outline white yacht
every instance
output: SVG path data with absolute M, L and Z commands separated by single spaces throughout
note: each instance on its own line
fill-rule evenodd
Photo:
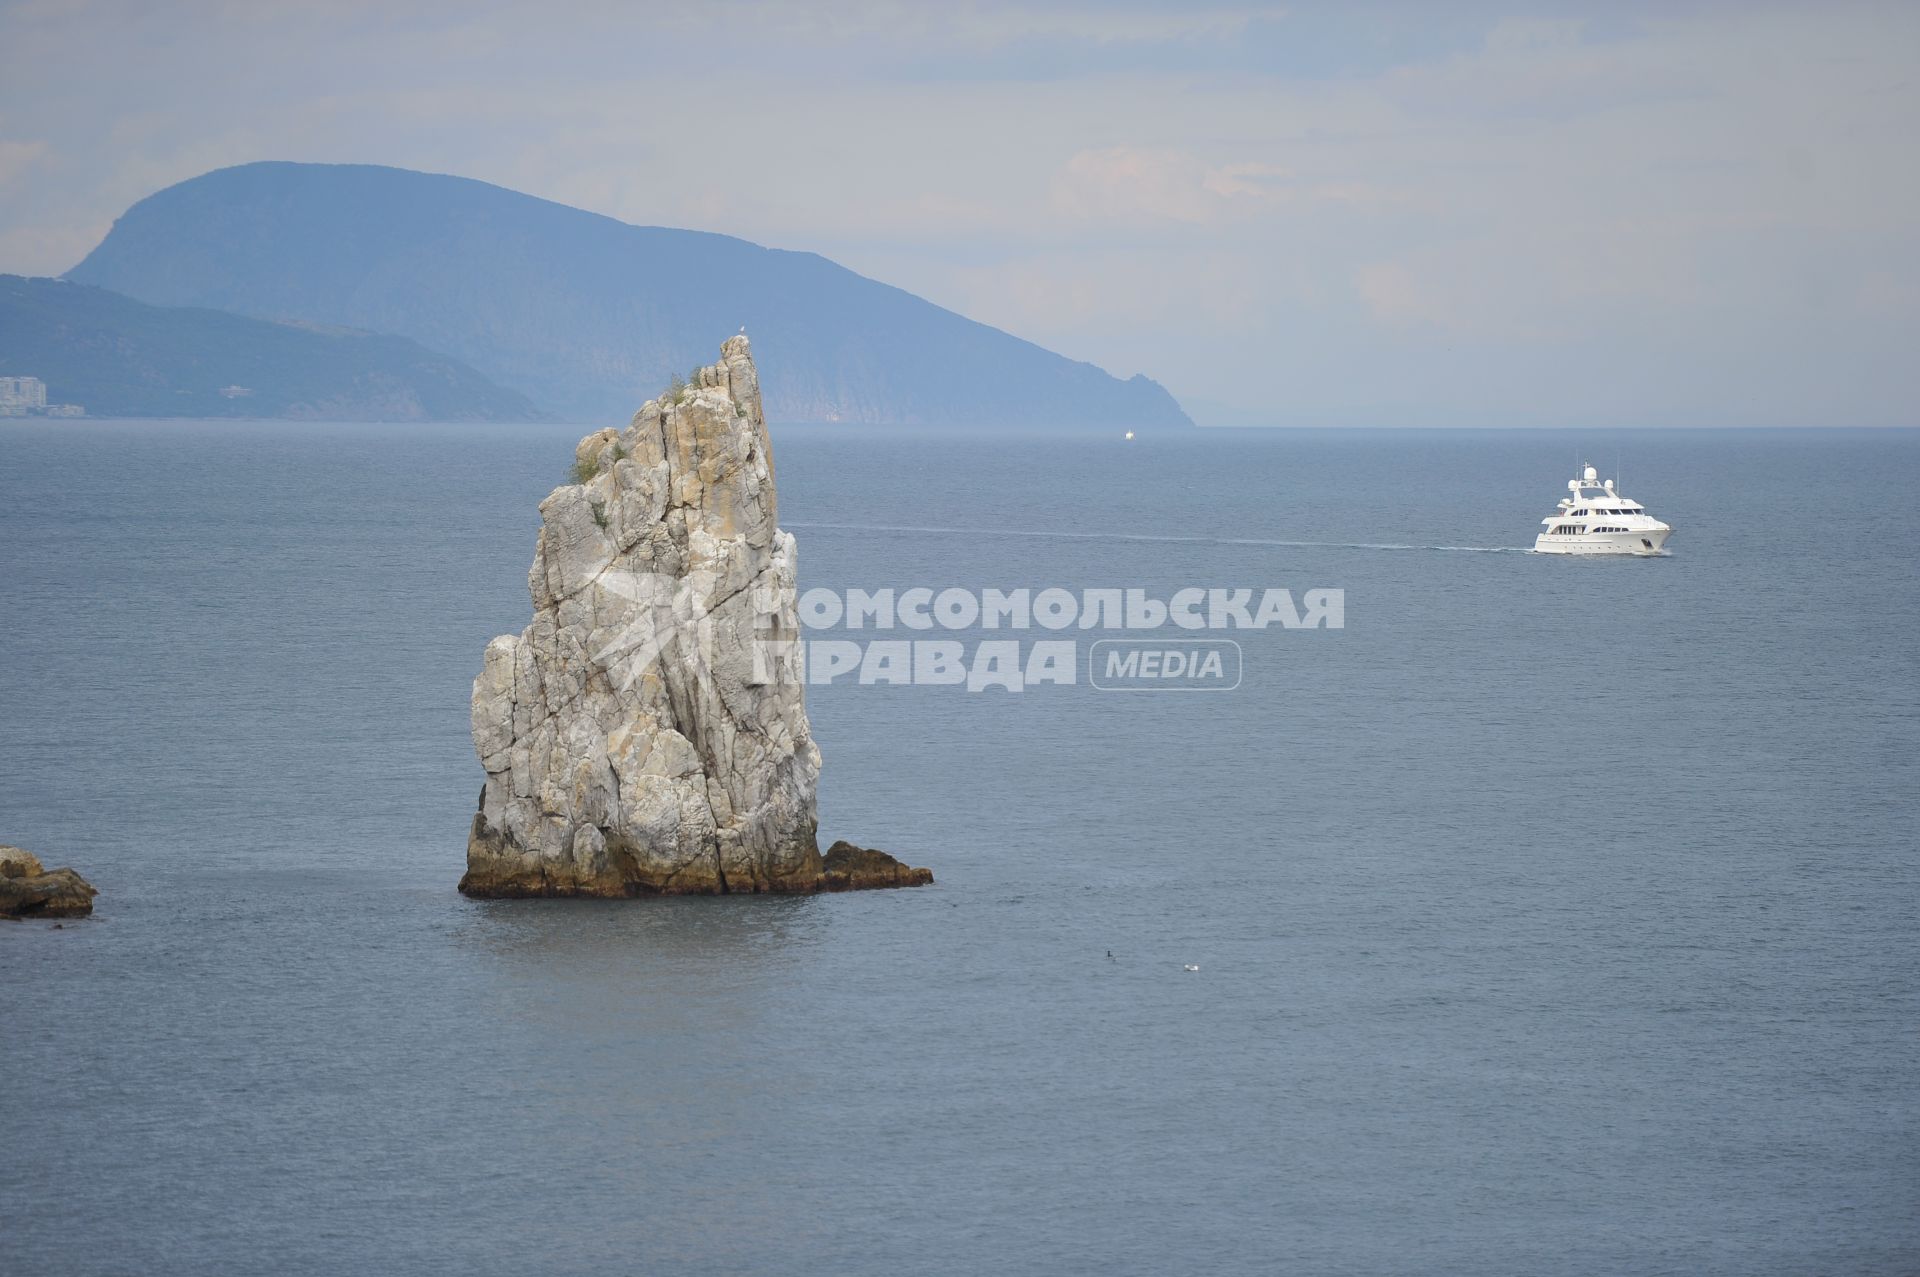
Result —
M 1672 530 L 1670 526 L 1650 516 L 1642 506 L 1618 493 L 1613 478 L 1601 483 L 1595 468 L 1586 464 L 1580 476 L 1568 482 L 1570 497 L 1559 500 L 1557 513 L 1543 520 L 1543 532 L 1536 537 L 1535 552 L 1561 554 L 1659 556 Z

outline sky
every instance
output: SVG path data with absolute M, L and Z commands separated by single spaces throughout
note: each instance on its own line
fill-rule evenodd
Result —
M 0 0 L 0 272 L 55 275 L 77 263 L 132 201 L 213 168 L 264 159 L 380 163 L 478 178 L 629 221 L 725 232 L 769 246 L 808 250 L 1123 377 L 1142 371 L 1166 385 L 1201 424 L 1524 426 L 1920 425 L 1920 4 L 1385 3 L 1273 5 L 845 2 L 544 3 Z

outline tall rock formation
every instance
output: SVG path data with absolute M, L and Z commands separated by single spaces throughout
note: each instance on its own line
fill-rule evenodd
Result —
M 573 481 L 541 503 L 542 524 L 529 577 L 535 619 L 522 634 L 492 640 L 472 692 L 472 732 L 487 778 L 470 834 L 464 892 L 480 896 L 585 895 L 826 890 L 848 884 L 845 873 L 830 878 L 816 845 L 816 781 L 821 761 L 805 713 L 795 594 L 795 543 L 778 525 L 773 469 L 757 374 L 745 335 L 726 341 L 720 363 L 699 370 L 692 383 L 643 405 L 625 431 L 602 430 L 577 445 Z M 932 875 L 902 867 L 912 880 L 871 885 L 912 885 Z

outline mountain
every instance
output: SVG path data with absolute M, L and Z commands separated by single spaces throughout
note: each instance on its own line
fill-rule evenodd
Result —
M 47 384 L 49 401 L 80 403 L 93 416 L 274 417 L 341 420 L 530 420 L 541 415 L 524 396 L 493 384 L 469 367 L 405 338 L 263 320 L 208 309 L 157 307 L 103 289 L 59 280 L 0 275 L 0 375 L 37 376 Z
M 548 409 L 578 420 L 624 419 L 668 378 L 703 360 L 715 337 L 746 326 L 766 368 L 765 407 L 775 420 L 960 425 L 1188 426 L 1189 419 L 1163 387 L 1141 375 L 1124 381 L 855 273 L 815 254 L 774 250 L 719 234 L 633 225 L 469 179 L 372 166 L 274 163 L 219 170 L 163 190 L 134 205 L 68 277 L 162 305 L 192 305 L 400 334 L 455 356 Z

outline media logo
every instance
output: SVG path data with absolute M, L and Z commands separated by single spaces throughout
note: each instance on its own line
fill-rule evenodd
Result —
M 1242 674 L 1242 651 L 1237 641 L 1226 639 L 1169 640 L 1159 639 L 1102 639 L 1092 644 L 1089 651 L 1089 682 L 1098 689 L 1108 691 L 1227 691 L 1239 687 Z

